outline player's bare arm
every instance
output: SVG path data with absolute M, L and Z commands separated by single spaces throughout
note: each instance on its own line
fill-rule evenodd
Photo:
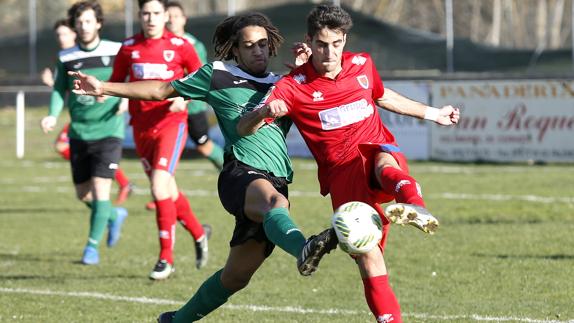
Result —
M 287 113 L 287 106 L 283 100 L 274 100 L 258 109 L 252 111 L 243 115 L 237 125 L 237 131 L 240 136 L 247 136 L 253 134 L 264 124 L 266 119 L 274 119 L 283 116 Z
M 81 95 L 88 95 L 95 96 L 108 95 L 136 100 L 159 101 L 169 98 L 179 96 L 169 82 L 155 81 L 155 80 L 126 83 L 122 82 L 104 82 L 99 80 L 91 75 L 87 75 L 81 72 L 68 72 L 69 75 L 75 78 L 72 92 Z
M 417 118 L 430 120 L 442 125 L 452 125 L 457 124 L 460 117 L 460 112 L 458 108 L 448 105 L 438 108 L 431 107 L 403 96 L 391 89 L 385 88 L 384 96 L 376 100 L 377 105 L 385 109 L 395 113 L 412 116 Z

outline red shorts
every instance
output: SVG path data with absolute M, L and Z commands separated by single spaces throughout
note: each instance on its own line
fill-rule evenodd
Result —
M 174 176 L 179 159 L 184 148 L 187 138 L 187 123 L 181 122 L 166 126 L 160 129 L 154 129 L 142 132 L 136 132 L 134 129 L 134 140 L 137 154 L 140 158 L 146 174 L 150 176 L 152 170 L 165 170 Z
M 383 224 L 383 236 L 379 245 L 383 251 L 386 241 L 389 229 L 389 222 L 386 218 L 380 204 L 393 201 L 394 197 L 382 191 L 377 181 L 374 171 L 375 158 L 376 154 L 383 151 L 391 154 L 398 163 L 401 168 L 408 173 L 408 165 L 405 157 L 399 150 L 393 151 L 392 146 L 368 143 L 359 145 L 360 157 L 333 169 L 330 172 L 329 180 L 330 184 L 329 188 L 333 209 L 335 209 L 346 202 L 357 201 L 363 202 L 368 204 L 375 208 L 381 217 Z
M 65 125 L 59 133 L 57 137 L 55 142 L 58 143 L 69 143 L 69 141 L 70 141 L 68 136 L 69 126 L 70 125 L 69 123 Z

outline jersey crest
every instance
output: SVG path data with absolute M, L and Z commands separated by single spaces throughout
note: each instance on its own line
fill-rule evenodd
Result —
M 164 50 L 163 53 L 163 57 L 166 62 L 170 62 L 174 59 L 175 55 L 175 51 L 173 50 Z
M 369 87 L 369 80 L 367 76 L 363 74 L 364 75 L 357 76 L 356 78 L 360 86 L 364 89 L 368 89 Z

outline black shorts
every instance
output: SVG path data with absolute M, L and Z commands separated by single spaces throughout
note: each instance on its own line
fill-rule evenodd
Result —
M 188 130 L 189 138 L 198 146 L 205 144 L 209 140 L 208 129 L 209 131 L 209 126 L 206 111 L 202 111 L 194 114 L 189 114 L 187 119 L 188 125 Z
M 110 137 L 99 140 L 87 141 L 74 139 L 70 139 L 70 160 L 72 171 L 73 183 L 78 184 L 83 183 L 89 180 L 93 177 L 110 178 L 114 178 L 116 170 L 118 169 L 122 153 L 122 139 L 114 137 Z
M 267 246 L 265 252 L 266 257 L 270 255 L 274 248 L 274 244 L 266 237 L 262 223 L 257 223 L 249 219 L 244 212 L 246 189 L 251 182 L 257 179 L 264 179 L 270 182 L 276 190 L 288 199 L 288 183 L 286 179 L 282 177 L 276 177 L 272 174 L 249 166 L 233 158 L 226 158 L 223 168 L 219 176 L 218 183 L 218 191 L 221 203 L 228 212 L 235 216 L 235 226 L 232 238 L 230 242 L 231 247 L 243 244 L 250 239 L 260 242 L 267 241 Z

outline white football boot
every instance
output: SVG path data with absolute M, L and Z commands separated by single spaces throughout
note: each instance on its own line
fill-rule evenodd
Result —
M 432 234 L 436 231 L 439 225 L 439 222 L 426 208 L 411 204 L 397 203 L 389 205 L 385 209 L 385 215 L 390 222 L 402 225 L 409 224 L 427 233 Z

